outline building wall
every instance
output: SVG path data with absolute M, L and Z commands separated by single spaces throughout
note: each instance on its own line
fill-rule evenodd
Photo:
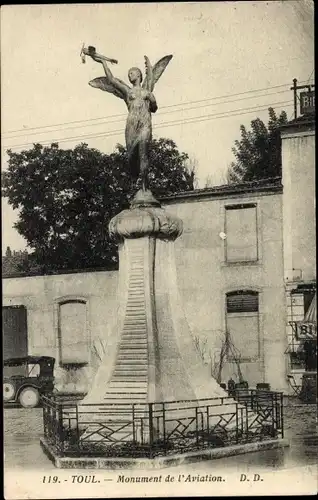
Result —
M 283 277 L 282 206 L 281 194 L 256 194 L 251 194 L 192 201 L 170 204 L 166 209 L 183 219 L 184 233 L 176 242 L 176 255 L 179 285 L 183 299 L 186 315 L 194 337 L 198 340 L 205 355 L 206 362 L 211 363 L 210 353 L 214 364 L 213 354 L 217 363 L 221 340 L 226 332 L 226 293 L 234 290 L 249 289 L 259 292 L 259 355 L 256 360 L 242 363 L 241 367 L 244 378 L 253 386 L 259 382 L 269 382 L 273 389 L 286 390 L 286 369 L 284 352 L 286 348 L 285 325 L 285 301 Z M 226 233 L 225 220 L 225 206 L 241 204 L 257 203 L 257 234 L 259 255 L 257 262 L 227 263 L 225 249 L 227 241 L 221 238 L 222 233 Z M 254 332 L 245 331 L 245 338 L 238 342 L 242 357 L 249 349 L 249 343 L 255 343 Z M 235 364 L 226 364 L 223 374 L 223 381 L 227 382 L 230 376 L 237 380 L 237 370 Z M 238 237 L 240 231 L 244 233 L 244 227 L 236 229 Z
M 215 368 L 218 362 L 222 340 L 227 329 L 226 293 L 238 290 L 252 290 L 259 293 L 259 313 L 256 318 L 259 330 L 256 334 L 247 327 L 241 338 L 236 337 L 235 343 L 245 361 L 241 365 L 243 375 L 252 387 L 259 382 L 269 382 L 273 389 L 286 390 L 286 371 L 284 351 L 286 347 L 285 326 L 285 299 L 283 281 L 282 219 L 282 197 L 280 193 L 241 193 L 235 196 L 212 196 L 208 198 L 197 197 L 185 202 L 175 199 L 166 204 L 166 210 L 178 216 L 183 220 L 184 232 L 175 242 L 178 279 L 178 283 L 188 324 L 205 361 Z M 67 300 L 87 300 L 88 360 L 90 368 L 96 367 L 95 347 L 100 348 L 100 344 L 107 352 L 107 343 L 113 342 L 117 334 L 115 326 L 118 309 L 116 272 L 89 272 L 35 277 L 3 279 L 3 305 L 25 305 L 27 309 L 29 354 L 52 355 L 56 357 L 58 367 L 60 359 L 58 336 L 58 303 Z M 258 256 L 257 260 L 252 262 L 228 263 L 226 259 L 226 246 L 231 238 L 230 233 L 224 241 L 221 237 L 227 230 L 225 221 L 227 206 L 243 204 L 255 204 L 257 217 L 256 223 Z M 237 370 L 234 363 L 226 363 L 221 378 L 226 382 L 232 375 L 237 381 Z M 235 229 L 235 238 L 245 237 L 246 228 L 239 225 Z M 91 377 L 91 372 L 86 370 L 86 376 Z M 76 341 L 74 341 L 74 357 L 76 352 Z M 250 321 L 248 313 L 246 321 Z
M 286 362 L 286 370 L 290 378 L 290 389 L 293 394 L 297 391 L 297 386 L 301 387 L 301 377 L 305 370 L 301 363 L 297 365 L 292 360 L 292 356 L 297 356 L 300 346 L 300 342 L 296 337 L 290 322 L 303 320 L 305 314 L 304 297 L 301 292 L 295 293 L 300 287 L 306 289 L 316 286 L 316 230 L 315 207 L 315 125 L 311 121 L 296 124 L 290 124 L 281 131 L 282 144 L 283 200 L 283 230 L 284 252 L 284 272 L 286 300 L 286 335 L 288 343 Z
M 3 306 L 24 305 L 27 310 L 28 354 L 33 355 L 49 355 L 56 358 L 56 365 L 55 376 L 60 379 L 63 386 L 68 383 L 68 377 L 69 371 L 59 367 L 60 360 L 58 304 L 66 300 L 87 300 L 87 341 L 86 346 L 78 345 L 77 333 L 75 330 L 72 349 L 77 357 L 79 353 L 86 355 L 88 363 L 85 368 L 77 370 L 75 378 L 83 387 L 77 389 L 86 390 L 87 381 L 96 367 L 103 352 L 107 347 L 107 343 L 112 342 L 116 319 L 117 305 L 116 299 L 117 281 L 117 272 L 88 272 L 86 273 L 62 274 L 46 276 L 8 278 L 3 280 Z
M 316 232 L 315 209 L 315 130 L 298 130 L 288 129 L 282 132 L 282 156 L 283 184 L 284 188 L 283 197 L 284 256 L 285 280 L 290 281 L 308 281 L 316 278 Z

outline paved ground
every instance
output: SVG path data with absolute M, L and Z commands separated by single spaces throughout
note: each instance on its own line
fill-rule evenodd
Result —
M 284 413 L 285 417 L 285 437 L 290 440 L 290 448 L 251 453 L 237 457 L 217 459 L 217 468 L 238 468 L 243 471 L 252 467 L 278 469 L 317 464 L 318 448 L 318 432 L 316 410 L 316 406 L 301 404 L 295 399 L 287 399 Z M 39 439 L 43 432 L 42 427 L 42 412 L 40 408 L 33 409 L 12 408 L 4 410 L 4 430 L 5 468 L 24 468 L 47 470 L 52 469 L 52 464 L 42 451 L 39 444 Z M 208 469 L 208 461 L 194 465 L 196 470 Z M 215 468 L 216 461 L 210 461 L 211 468 Z M 194 466 L 185 466 L 191 468 Z

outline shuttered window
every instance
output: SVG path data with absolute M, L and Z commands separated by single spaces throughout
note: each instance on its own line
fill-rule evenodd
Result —
M 60 363 L 65 365 L 70 364 L 74 365 L 79 364 L 86 364 L 89 360 L 89 354 L 87 328 L 87 305 L 85 301 L 79 300 L 71 300 L 59 304 L 59 335 L 60 357 Z
M 241 361 L 246 362 L 252 362 L 259 358 L 260 349 L 259 316 L 259 293 L 251 290 L 239 290 L 226 294 L 226 312 L 227 310 L 226 321 L 227 331 L 229 332 L 235 348 L 240 354 Z M 227 360 L 232 361 L 232 356 L 229 351 Z
M 258 312 L 258 293 L 253 291 L 247 291 L 240 291 L 232 292 L 227 294 L 227 313 L 254 312 Z
M 241 262 L 258 261 L 257 221 L 257 208 L 256 204 L 243 204 L 241 205 L 231 205 L 225 207 L 225 230 L 226 238 L 225 242 L 226 252 L 226 262 Z

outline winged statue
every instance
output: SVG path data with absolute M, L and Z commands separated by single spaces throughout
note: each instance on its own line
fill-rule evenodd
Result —
M 117 60 L 108 58 L 97 53 L 94 47 L 86 48 L 82 48 L 82 56 L 88 55 L 95 61 L 103 65 L 105 76 L 96 78 L 90 81 L 88 85 L 110 93 L 124 100 L 127 106 L 128 114 L 126 122 L 125 135 L 126 145 L 131 176 L 133 181 L 140 182 L 143 190 L 148 189 L 149 147 L 152 137 L 152 123 L 151 114 L 156 112 L 158 108 L 153 92 L 155 85 L 166 68 L 173 55 L 168 55 L 162 58 L 152 67 L 148 57 L 144 55 L 145 61 L 145 76 L 144 80 L 141 70 L 136 67 L 130 68 L 128 72 L 128 79 L 132 86 L 130 86 L 112 74 L 107 63 L 117 64 Z

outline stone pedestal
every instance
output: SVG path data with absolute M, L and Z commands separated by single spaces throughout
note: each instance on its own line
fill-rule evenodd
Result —
M 183 310 L 178 290 L 174 250 L 174 240 L 182 234 L 182 221 L 175 217 L 168 215 L 149 191 L 138 191 L 129 209 L 123 211 L 111 220 L 109 229 L 111 234 L 119 241 L 120 264 L 119 273 L 119 299 L 121 303 L 121 312 L 118 318 L 118 344 L 112 347 L 114 352 L 108 351 L 99 368 L 92 386 L 82 403 L 109 403 L 123 408 L 123 404 L 187 400 L 195 400 L 200 398 L 227 397 L 226 393 L 211 376 L 208 367 L 204 366 L 196 350 Z

